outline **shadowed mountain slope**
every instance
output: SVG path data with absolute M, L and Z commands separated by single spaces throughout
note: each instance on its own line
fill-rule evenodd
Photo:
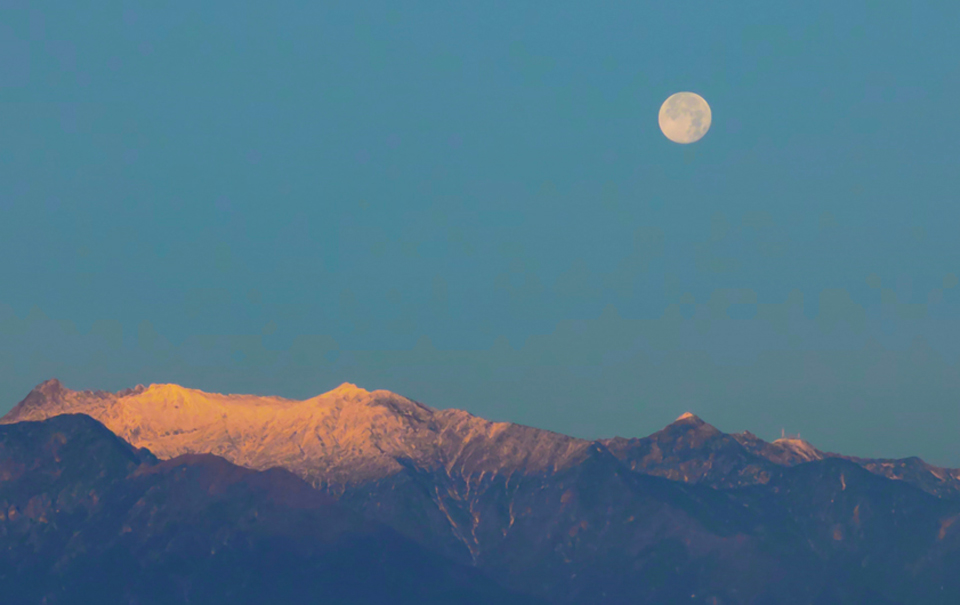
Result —
M 894 459 L 867 459 L 822 452 L 805 440 L 789 437 L 767 442 L 747 431 L 734 434 L 724 433 L 692 414 L 684 414 L 673 423 L 648 437 L 627 439 L 618 437 L 601 441 L 634 471 L 665 477 L 674 480 L 707 485 L 717 488 L 730 488 L 765 483 L 782 468 L 829 458 L 840 458 L 851 461 L 876 474 L 911 484 L 931 494 L 942 497 L 960 497 L 960 470 L 935 467 L 918 458 Z
M 94 420 L 84 415 L 62 415 L 43 422 L 22 422 L 0 428 L 0 601 L 11 604 L 150 603 L 271 603 L 317 602 L 345 604 L 420 603 L 529 603 L 532 597 L 509 595 L 473 569 L 451 563 L 382 526 L 360 517 L 283 469 L 255 472 L 211 455 L 187 455 L 158 463 L 149 453 L 138 452 Z

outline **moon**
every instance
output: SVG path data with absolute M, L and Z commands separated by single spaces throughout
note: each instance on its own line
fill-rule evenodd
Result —
M 659 125 L 664 135 L 673 142 L 687 144 L 700 140 L 710 128 L 712 117 L 710 106 L 700 95 L 690 92 L 678 92 L 667 98 L 661 106 L 659 114 Z

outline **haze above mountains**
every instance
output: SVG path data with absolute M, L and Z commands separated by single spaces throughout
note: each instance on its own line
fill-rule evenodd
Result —
M 387 391 L 367 391 L 349 383 L 303 402 L 273 397 L 213 394 L 174 385 L 140 386 L 116 393 L 71 390 L 52 379 L 38 386 L 1 420 L 0 453 L 10 469 L 39 464 L 27 459 L 49 457 L 49 448 L 10 450 L 10 431 L 57 422 L 73 422 L 69 431 L 45 428 L 52 442 L 69 442 L 91 427 L 58 417 L 81 414 L 94 418 L 131 446 L 135 457 L 115 479 L 135 492 L 145 468 L 172 469 L 199 466 L 218 477 L 236 465 L 263 473 L 286 469 L 318 490 L 316 494 L 374 527 L 396 532 L 410 545 L 441 557 L 440 575 L 474 568 L 508 595 L 524 595 L 554 603 L 696 602 L 709 603 L 950 602 L 959 595 L 960 530 L 960 473 L 912 458 L 896 460 L 862 459 L 822 452 L 801 439 L 763 440 L 750 433 L 726 434 L 688 413 L 652 436 L 589 441 L 507 422 L 491 422 L 459 410 L 438 410 Z M 64 493 L 36 487 L 12 489 L 23 470 L 0 472 L 0 508 L 53 515 L 37 502 L 62 502 Z M 472 580 L 457 589 L 472 594 L 490 589 Z M 155 537 L 156 526 L 137 529 Z

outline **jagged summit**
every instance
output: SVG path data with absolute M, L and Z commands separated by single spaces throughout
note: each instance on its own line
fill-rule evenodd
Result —
M 139 384 L 134 387 L 122 390 L 117 392 L 116 395 L 119 397 L 124 397 L 130 395 L 137 394 L 141 393 L 147 389 L 143 384 Z

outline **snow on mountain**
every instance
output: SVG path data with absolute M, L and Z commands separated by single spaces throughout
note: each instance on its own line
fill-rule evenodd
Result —
M 444 467 L 448 473 L 455 470 L 463 474 L 523 470 L 535 472 L 568 465 L 584 454 L 589 442 L 542 430 L 503 422 L 491 422 L 458 410 L 439 411 L 386 390 L 367 391 L 347 382 L 326 393 L 301 401 L 269 396 L 208 393 L 171 384 L 153 384 L 115 393 L 69 390 L 53 379 L 38 386 L 0 422 L 9 423 L 25 420 L 40 420 L 64 413 L 83 413 L 93 417 L 136 447 L 145 447 L 162 459 L 195 453 L 212 453 L 242 466 L 260 470 L 278 466 L 287 468 L 317 484 L 348 484 L 378 479 L 397 473 L 407 460 L 426 468 Z
M 209 393 L 172 384 L 141 385 L 115 393 L 69 390 L 54 378 L 39 385 L 1 420 L 0 424 L 43 419 L 66 413 L 86 413 L 135 446 L 146 448 L 164 460 L 184 454 L 211 453 L 250 469 L 287 468 L 317 486 L 340 488 L 392 476 L 409 466 L 464 478 L 468 490 L 471 477 L 555 471 L 575 465 L 586 457 L 592 442 L 513 423 L 489 421 L 457 409 L 438 410 L 385 390 L 370 391 L 348 383 L 304 401 L 271 396 Z M 608 438 L 598 441 L 631 470 L 686 482 L 727 488 L 766 482 L 775 468 L 835 457 L 847 458 L 874 473 L 908 482 L 936 495 L 960 495 L 960 470 L 935 468 L 918 459 L 888 460 L 864 459 L 825 453 L 802 439 L 787 436 L 769 443 L 749 432 L 726 434 L 687 411 L 665 428 L 644 438 Z
M 786 452 L 790 452 L 794 457 L 800 461 L 810 461 L 823 459 L 826 456 L 808 442 L 799 438 L 786 437 L 774 440 L 772 445 L 780 448 Z

